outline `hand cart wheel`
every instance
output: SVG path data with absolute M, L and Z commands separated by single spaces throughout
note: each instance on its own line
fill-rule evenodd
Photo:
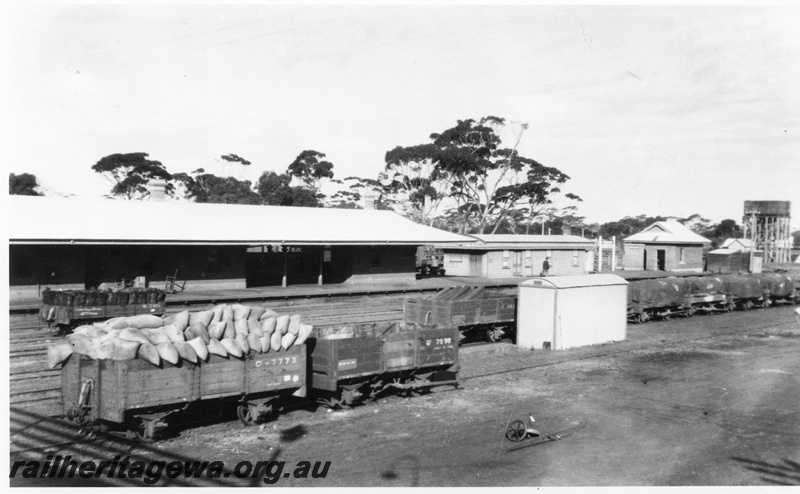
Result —
M 510 423 L 506 431 L 505 436 L 508 440 L 515 442 L 520 442 L 526 437 L 526 433 L 527 427 L 525 423 L 519 420 L 517 420 Z

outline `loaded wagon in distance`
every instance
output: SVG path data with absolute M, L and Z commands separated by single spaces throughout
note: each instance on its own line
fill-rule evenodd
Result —
M 428 299 L 409 298 L 404 300 L 404 322 L 428 326 L 433 326 L 441 328 L 457 328 L 464 338 L 481 338 L 490 341 L 498 341 L 505 336 L 513 337 L 516 325 L 516 296 L 488 295 L 483 287 L 469 286 L 447 288 L 440 291 L 433 297 Z
M 55 290 L 45 289 L 42 293 L 42 304 L 39 311 L 39 318 L 42 323 L 58 325 L 61 329 L 67 329 L 75 324 L 82 324 L 93 321 L 108 319 L 115 317 L 139 315 L 143 314 L 162 315 L 165 311 L 165 303 L 166 295 L 164 291 L 154 288 L 126 288 L 118 290 Z

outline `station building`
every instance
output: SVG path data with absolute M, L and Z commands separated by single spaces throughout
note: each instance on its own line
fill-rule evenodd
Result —
M 417 224 L 391 211 L 214 204 L 167 201 L 92 200 L 25 196 L 10 196 L 9 272 L 11 296 L 37 296 L 46 286 L 55 289 L 78 289 L 117 284 L 135 279 L 146 280 L 149 286 L 163 287 L 167 276 L 176 276 L 188 291 L 198 291 L 306 284 L 369 283 L 413 281 L 416 273 L 415 257 L 417 246 L 472 241 L 463 236 Z
M 545 257 L 551 257 L 549 275 L 576 275 L 585 274 L 591 269 L 591 253 L 595 242 L 579 236 L 571 235 L 526 235 L 504 234 L 474 234 L 466 236 L 472 238 L 473 242 L 463 242 L 459 244 L 442 246 L 444 265 L 447 275 L 460 276 L 477 276 L 493 278 L 501 278 L 517 276 L 526 277 L 540 276 Z
M 693 232 L 682 224 L 675 221 L 660 221 L 652 224 L 635 234 L 623 239 L 625 254 L 625 270 L 649 270 L 683 272 L 704 272 L 704 251 L 710 246 L 711 241 Z

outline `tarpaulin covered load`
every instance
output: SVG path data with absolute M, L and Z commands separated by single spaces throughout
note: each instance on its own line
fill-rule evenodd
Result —
M 771 297 L 786 297 L 792 295 L 794 288 L 794 282 L 791 276 L 785 274 L 773 273 L 761 273 L 753 276 L 761 280 L 762 285 L 769 289 Z
M 740 275 L 726 275 L 718 277 L 722 280 L 720 292 L 736 297 L 744 299 L 756 299 L 762 297 L 767 288 L 767 284 L 757 277 Z
M 683 304 L 685 288 L 685 284 L 677 281 L 677 279 L 663 280 L 641 280 L 630 284 L 628 291 L 628 302 L 643 305 L 641 306 L 652 308 L 679 306 Z
M 118 290 L 53 290 L 46 288 L 42 293 L 43 304 L 64 307 L 87 307 L 96 306 L 157 303 L 163 302 L 166 296 L 165 292 L 156 288 L 140 288 L 135 287 Z
M 692 296 L 705 296 L 718 294 L 723 283 L 722 279 L 718 277 L 688 277 L 683 279 L 684 283 L 686 283 L 688 290 L 688 294 Z

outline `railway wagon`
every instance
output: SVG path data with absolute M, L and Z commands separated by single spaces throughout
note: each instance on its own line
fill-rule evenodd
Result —
M 507 334 L 513 335 L 516 319 L 516 296 L 506 297 L 488 297 L 483 287 L 464 286 L 443 289 L 432 298 L 426 299 L 409 298 L 404 300 L 403 310 L 405 322 L 427 326 L 431 325 L 445 328 L 456 327 L 466 337 L 476 334 L 490 341 L 497 341 Z
M 643 322 L 652 318 L 668 318 L 674 316 L 690 316 L 698 312 L 708 313 L 732 310 L 736 308 L 746 310 L 756 307 L 764 308 L 774 303 L 797 303 L 800 299 L 796 285 L 798 280 L 789 275 L 778 273 L 765 273 L 750 275 L 718 275 L 680 278 L 670 277 L 661 279 L 632 281 L 629 285 L 628 298 L 628 319 L 632 322 Z
M 343 408 L 350 407 L 367 398 L 374 398 L 381 392 L 392 389 L 407 393 L 425 392 L 434 386 L 447 385 L 458 386 L 457 373 L 459 369 L 458 352 L 458 330 L 454 328 L 423 327 L 415 324 L 401 323 L 372 323 L 366 324 L 333 326 L 315 329 L 315 338 L 308 340 L 311 368 L 310 385 L 315 396 L 320 403 L 332 408 Z
M 306 381 L 307 347 L 303 344 L 284 351 L 248 355 L 241 359 L 210 355 L 207 361 L 196 364 L 183 360 L 177 366 L 164 361 L 158 367 L 142 360 L 117 361 L 113 360 L 96 360 L 75 354 L 62 366 L 62 398 L 64 413 L 68 418 L 82 424 L 95 425 L 115 431 L 123 430 L 125 435 L 151 442 L 168 424 L 165 418 L 207 400 L 235 401 L 239 418 L 244 424 L 252 424 L 275 412 L 295 396 L 304 397 L 306 393 Z
M 43 301 L 39 310 L 39 318 L 42 323 L 55 324 L 62 329 L 67 329 L 73 325 L 116 317 L 129 316 L 144 314 L 161 315 L 165 313 L 165 302 L 166 294 L 161 290 L 153 288 L 142 289 L 130 288 L 116 291 L 104 290 L 53 290 L 45 289 L 42 294 Z
M 783 273 L 761 273 L 753 276 L 759 278 L 769 292 L 769 298 L 771 303 L 777 303 L 781 302 L 792 303 L 797 303 L 800 296 L 800 290 L 797 285 L 800 285 L 800 276 L 793 276 Z

